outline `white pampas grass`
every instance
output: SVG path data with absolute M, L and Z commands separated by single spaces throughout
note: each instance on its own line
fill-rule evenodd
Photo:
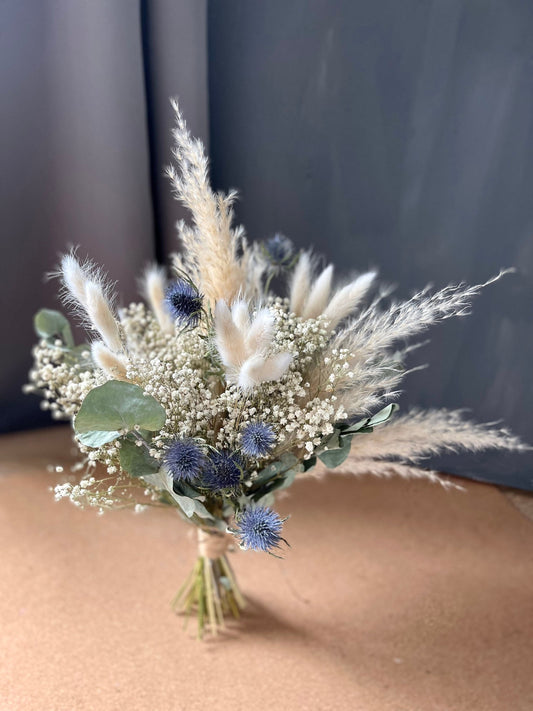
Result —
M 174 330 L 174 324 L 170 315 L 165 307 L 164 303 L 166 283 L 165 273 L 164 269 L 156 265 L 150 265 L 146 268 L 141 280 L 141 286 L 143 294 L 147 300 L 160 326 L 161 330 L 167 333 L 172 333 Z
M 357 457 L 381 459 L 395 457 L 412 462 L 419 462 L 425 456 L 436 455 L 443 452 L 455 452 L 463 450 L 474 452 L 492 448 L 513 451 L 525 451 L 528 447 L 504 429 L 495 428 L 493 423 L 487 424 L 472 423 L 464 419 L 464 413 L 460 411 L 434 410 L 424 411 L 415 410 L 410 413 L 396 418 L 381 428 L 377 427 L 369 438 L 357 437 L 352 441 L 352 456 Z
M 489 449 L 495 449 L 520 452 L 531 449 L 506 430 L 495 428 L 493 423 L 477 424 L 465 420 L 463 411 L 430 410 L 426 411 L 415 410 L 410 413 L 392 420 L 383 426 L 375 428 L 371 435 L 355 435 L 352 441 L 352 448 L 347 461 L 336 470 L 342 473 L 348 473 L 357 475 L 368 474 L 385 477 L 396 475 L 406 478 L 425 478 L 448 487 L 457 485 L 441 477 L 438 472 L 422 468 L 425 457 L 442 453 L 464 451 L 477 452 Z
M 275 336 L 275 324 L 273 314 L 265 308 L 259 310 L 253 319 L 250 319 L 248 304 L 241 300 L 236 302 L 230 311 L 225 301 L 220 300 L 216 303 L 214 321 L 215 343 L 226 372 L 227 382 L 237 384 L 244 389 L 251 389 L 262 382 L 279 380 L 287 371 L 293 358 L 291 353 L 268 354 Z
M 241 293 L 246 293 L 250 287 L 248 269 L 251 253 L 241 227 L 232 228 L 233 213 L 232 206 L 237 194 L 233 191 L 226 195 L 214 193 L 209 186 L 208 173 L 208 162 L 202 143 L 190 135 L 176 100 L 172 102 L 176 120 L 176 127 L 173 132 L 175 143 L 174 155 L 179 165 L 179 172 L 171 165 L 166 172 L 171 181 L 176 195 L 190 210 L 193 218 L 194 226 L 190 227 L 181 222 L 178 226 L 179 237 L 185 249 L 184 263 L 185 269 L 211 307 L 221 298 L 230 303 Z
M 455 316 L 469 315 L 472 298 L 480 293 L 482 288 L 496 281 L 510 270 L 502 270 L 499 274 L 482 284 L 470 286 L 464 284 L 450 285 L 430 295 L 428 287 L 415 294 L 407 301 L 393 304 L 385 311 L 379 311 L 373 303 L 342 329 L 334 340 L 336 346 L 349 348 L 353 352 L 364 352 L 370 356 L 389 347 L 399 340 L 408 338 L 425 330 L 431 325 Z
M 398 476 L 405 479 L 425 479 L 439 484 L 445 488 L 461 489 L 464 488 L 455 483 L 443 478 L 437 471 L 433 470 L 423 469 L 418 466 L 397 462 L 381 461 L 368 458 L 361 458 L 350 455 L 346 462 L 334 471 L 343 474 L 348 474 L 356 476 L 376 476 L 382 478 L 390 478 L 394 476 Z
M 405 302 L 395 302 L 383 311 L 380 307 L 381 297 L 379 297 L 338 331 L 331 340 L 325 355 L 329 358 L 333 352 L 343 349 L 348 353 L 346 376 L 338 381 L 339 401 L 346 409 L 349 414 L 370 411 L 384 400 L 390 399 L 405 373 L 392 349 L 398 341 L 405 341 L 426 330 L 433 324 L 455 316 L 463 316 L 469 313 L 472 298 L 478 294 L 482 288 L 501 278 L 508 270 L 502 270 L 498 275 L 479 285 L 469 286 L 462 284 L 448 286 L 432 295 L 427 288 L 417 293 Z M 328 377 L 326 368 L 321 377 Z

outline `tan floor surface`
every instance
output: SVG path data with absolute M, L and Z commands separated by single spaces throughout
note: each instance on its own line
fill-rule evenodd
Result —
M 237 552 L 232 559 L 242 587 L 251 601 L 245 619 L 217 640 L 197 642 L 193 626 L 184 632 L 182 619 L 172 615 L 168 603 L 193 562 L 195 551 L 188 527 L 172 511 L 112 512 L 99 518 L 94 511 L 80 511 L 67 502 L 55 503 L 48 489 L 58 477 L 45 471 L 46 464 L 64 459 L 70 440 L 65 429 L 0 437 L 0 711 L 168 711 L 354 710 L 367 711 L 527 711 L 533 710 L 533 526 L 495 488 L 468 482 L 466 492 L 448 491 L 427 483 L 339 477 L 299 482 L 279 504 L 280 512 L 291 515 L 285 533 L 292 546 L 282 562 L 262 554 Z

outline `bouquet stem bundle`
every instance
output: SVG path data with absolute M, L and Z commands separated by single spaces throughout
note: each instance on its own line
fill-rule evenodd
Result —
M 230 616 L 238 620 L 246 604 L 245 600 L 239 589 L 236 578 L 227 556 L 228 537 L 215 532 L 208 532 L 198 529 L 198 557 L 192 570 L 171 604 L 175 612 L 187 615 L 187 619 L 195 611 L 197 616 L 198 637 L 202 638 L 206 629 L 215 637 L 225 626 L 224 619 Z

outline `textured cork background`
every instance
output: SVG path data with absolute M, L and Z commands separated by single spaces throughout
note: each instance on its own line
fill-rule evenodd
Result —
M 46 471 L 46 464 L 66 461 L 70 448 L 69 432 L 62 428 L 0 437 L 0 711 L 183 711 L 212 709 L 325 711 L 341 709 L 377 711 L 530 711 L 533 707 L 533 525 L 496 488 L 468 482 L 463 493 L 425 483 L 336 477 L 298 482 L 279 503 L 280 512 L 288 516 L 285 535 L 292 545 L 282 561 L 256 553 L 235 552 L 232 561 L 249 605 L 244 618 L 216 640 L 196 641 L 194 623 L 184 630 L 182 619 L 171 614 L 169 602 L 194 561 L 195 545 L 189 529 L 173 511 L 112 512 L 99 518 L 94 511 L 80 511 L 67 502 L 55 503 L 48 489 L 59 476 Z

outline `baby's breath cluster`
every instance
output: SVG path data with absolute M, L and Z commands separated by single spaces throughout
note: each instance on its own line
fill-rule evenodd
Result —
M 80 350 L 75 356 L 70 352 L 66 350 L 61 340 L 55 340 L 52 344 L 43 339 L 33 349 L 34 365 L 29 374 L 30 383 L 24 387 L 26 393 L 37 393 L 42 397 L 41 408 L 50 411 L 53 419 L 70 419 L 74 417 L 88 392 L 98 385 L 103 384 L 106 380 L 105 374 L 91 366 L 89 348 Z
M 78 508 L 95 507 L 101 516 L 105 510 L 114 509 L 132 509 L 139 514 L 149 506 L 159 505 L 157 493 L 138 482 L 133 481 L 125 474 L 113 477 L 97 478 L 90 474 L 86 474 L 78 483 L 66 482 L 57 485 L 53 488 L 55 501 L 67 499 Z

